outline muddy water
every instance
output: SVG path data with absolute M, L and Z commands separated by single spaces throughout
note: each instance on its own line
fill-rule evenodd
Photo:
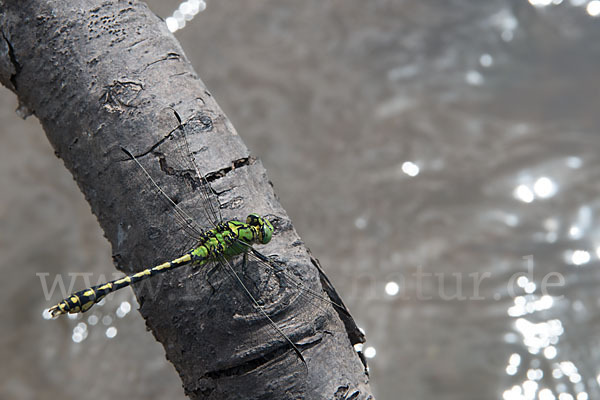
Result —
M 301 235 L 321 262 L 365 333 L 373 386 L 379 399 L 467 400 L 504 399 L 599 399 L 600 362 L 600 282 L 599 179 L 599 115 L 600 25 L 587 1 L 566 0 L 535 7 L 525 0 L 501 1 L 278 1 L 243 0 L 208 3 L 208 9 L 177 34 L 190 59 L 253 152 L 262 159 L 280 197 Z M 35 121 L 19 121 L 12 112 L 16 100 L 3 90 L 0 159 L 0 254 L 2 279 L 0 397 L 16 399 L 70 398 L 184 398 L 177 376 L 135 312 L 136 305 L 129 291 L 113 298 L 94 319 L 64 320 L 50 330 L 40 311 L 47 305 L 37 272 L 55 274 L 74 270 L 111 275 L 110 251 L 81 194 L 51 150 Z M 155 1 L 149 4 L 159 15 L 168 16 L 176 5 Z

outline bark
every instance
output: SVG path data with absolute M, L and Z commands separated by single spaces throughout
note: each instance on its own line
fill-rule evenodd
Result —
M 84 0 L 60 1 L 10 1 L 0 1 L 0 81 L 18 95 L 20 114 L 38 117 L 58 157 L 62 159 L 84 194 L 112 246 L 116 268 L 126 273 L 137 271 L 185 251 L 187 243 L 185 233 L 170 214 L 172 210 L 149 189 L 141 172 L 121 151 L 121 145 L 135 154 L 163 188 L 202 221 L 202 208 L 188 208 L 199 203 L 201 191 L 189 192 L 190 175 L 167 150 L 171 142 L 170 129 L 178 125 L 171 108 L 190 122 L 190 146 L 201 169 L 219 197 L 224 218 L 244 218 L 250 211 L 266 215 L 275 223 L 275 238 L 261 251 L 276 256 L 312 289 L 339 301 L 334 290 L 298 236 L 274 194 L 261 163 L 253 158 L 186 58 L 180 46 L 160 19 L 141 2 Z M 363 340 L 351 317 L 323 302 L 318 308 L 304 299 L 296 288 L 271 285 L 260 292 L 265 309 L 301 350 L 307 367 L 250 303 L 233 280 L 218 270 L 210 276 L 203 270 L 194 275 L 185 268 L 152 279 L 151 283 L 134 288 L 148 328 L 165 349 L 167 358 L 179 372 L 186 394 L 193 399 L 266 399 L 311 398 L 372 399 L 364 366 L 352 345 Z M 250 263 L 246 271 L 254 282 L 282 282 L 280 278 L 257 276 Z

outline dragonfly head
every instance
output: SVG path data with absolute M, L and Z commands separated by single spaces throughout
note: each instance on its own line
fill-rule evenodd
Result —
M 266 244 L 271 240 L 274 229 L 272 225 L 268 220 L 263 218 L 256 214 L 249 214 L 246 220 L 247 224 L 257 229 L 258 235 L 258 241 L 262 244 Z

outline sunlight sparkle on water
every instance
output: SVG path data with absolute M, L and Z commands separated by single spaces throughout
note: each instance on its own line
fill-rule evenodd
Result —
M 527 296 L 527 298 L 523 296 L 519 296 L 515 297 L 514 301 L 514 305 L 507 310 L 509 316 L 514 317 L 518 317 L 522 316 L 536 312 L 547 310 L 553 307 L 554 301 L 552 297 L 548 295 L 544 295 L 537 299 L 535 298 L 538 296 Z
M 544 357 L 545 357 L 549 360 L 551 360 L 556 357 L 557 351 L 556 352 L 556 347 L 552 346 L 549 346 L 544 349 Z
M 186 21 L 192 20 L 196 14 L 206 9 L 206 4 L 204 0 L 188 0 L 181 3 L 177 10 L 174 12 L 172 16 L 166 18 L 165 22 L 169 31 L 174 32 L 185 27 Z
M 517 367 L 513 365 L 508 365 L 506 368 L 506 374 L 511 376 L 516 375 L 516 374 L 518 371 Z
M 555 400 L 556 398 L 551 390 L 547 388 L 543 388 L 545 389 L 540 390 L 538 395 L 539 399 L 540 400 Z
M 504 223 L 505 221 L 506 225 L 513 227 L 517 226 L 519 222 L 519 218 L 517 215 L 511 214 L 507 214 L 504 218 Z
M 527 392 L 524 393 L 522 388 L 520 387 L 522 386 L 515 385 L 509 390 L 504 391 L 503 395 L 503 399 L 506 400 L 528 400 L 533 399 L 533 397 L 529 397 L 527 396 Z
M 361 216 L 360 216 L 356 218 L 354 222 L 356 228 L 360 230 L 365 229 L 367 225 L 367 220 L 365 217 Z
M 507 332 L 503 337 L 504 341 L 511 344 L 517 343 L 518 339 L 518 337 L 515 333 L 511 332 Z
M 386 284 L 385 289 L 386 293 L 390 296 L 394 296 L 398 294 L 399 292 L 400 287 L 399 287 L 398 283 L 394 282 L 395 281 L 391 281 Z
M 534 195 L 531 189 L 527 186 L 523 184 L 521 184 L 516 187 L 513 193 L 514 197 L 523 202 L 527 203 L 531 203 L 534 199 Z
M 501 37 L 503 41 L 508 42 L 512 41 L 513 37 L 514 39 L 514 35 L 513 31 L 507 30 L 506 30 L 501 33 Z
M 595 250 L 596 255 L 599 259 L 600 257 L 600 246 L 597 246 Z
M 479 61 L 480 65 L 487 68 L 491 67 L 493 64 L 493 58 L 490 54 L 486 53 L 485 53 L 480 56 Z
M 589 252 L 584 250 L 577 250 L 573 251 L 570 258 L 571 258 L 571 263 L 575 265 L 582 265 L 587 263 L 590 261 L 591 257 Z
M 558 337 L 564 333 L 564 329 L 560 320 L 556 319 L 547 321 L 548 322 L 533 323 L 523 318 L 518 318 L 515 322 L 515 326 L 522 335 L 523 337 L 523 342 L 531 354 L 538 354 L 542 348 L 543 349 L 558 341 Z
M 563 376 L 563 374 L 560 368 L 554 368 L 552 372 L 552 375 L 554 379 L 561 379 Z
M 567 158 L 566 163 L 567 166 L 572 169 L 577 169 L 581 167 L 582 165 L 582 159 L 579 157 L 573 156 Z
M 538 381 L 542 379 L 543 377 L 543 371 L 540 369 L 529 369 L 527 372 L 527 376 L 529 380 L 536 381 Z
M 573 225 L 575 226 L 571 226 L 569 230 L 569 234 L 570 238 L 575 239 L 580 239 L 583 235 L 583 233 L 580 227 Z
M 552 0 L 529 0 L 529 3 L 534 6 L 537 7 L 544 7 L 549 5 L 552 4 Z
M 509 363 L 506 368 L 506 371 L 507 375 L 515 375 L 518 371 L 518 366 L 519 366 L 521 362 L 521 358 L 519 354 L 515 353 L 514 353 L 510 356 L 509 361 Z
M 512 365 L 518 366 L 521 362 L 521 357 L 518 353 L 514 353 L 510 356 L 509 360 L 509 364 Z
M 131 308 L 131 306 L 129 302 L 127 301 L 123 301 L 120 305 L 116 312 L 117 317 L 122 318 L 130 312 Z
M 546 177 L 539 177 L 534 184 L 533 188 L 536 195 L 541 198 L 549 198 L 555 195 L 557 190 L 556 184 L 550 178 Z
M 402 164 L 401 168 L 404 173 L 412 177 L 414 177 L 419 174 L 420 170 L 420 168 L 414 163 L 410 161 L 407 161 Z
M 598 0 L 593 0 L 588 3 L 586 7 L 586 11 L 590 16 L 595 17 L 599 16 L 600 14 L 600 1 Z
M 370 358 L 374 358 L 376 355 L 376 350 L 374 347 L 370 346 L 366 348 L 364 352 L 365 357 Z
M 466 82 L 471 85 L 476 86 L 481 85 L 484 80 L 483 76 L 477 71 L 475 70 L 471 70 L 466 73 L 465 78 Z
M 112 326 L 108 328 L 107 329 L 105 333 L 107 338 L 114 338 L 117 334 L 117 328 L 113 326 Z
M 555 218 L 549 218 L 544 221 L 544 227 L 549 231 L 556 231 L 559 227 L 559 223 L 557 219 Z
M 530 294 L 534 293 L 537 287 L 538 286 L 534 283 L 536 282 L 529 282 L 525 285 L 524 290 L 525 292 L 529 294 Z
M 79 343 L 87 338 L 88 334 L 87 326 L 84 322 L 80 322 L 74 327 L 72 335 L 72 341 L 76 343 Z
M 75 331 L 72 335 L 72 341 L 75 343 L 80 343 L 83 339 L 83 335 L 80 333 L 75 333 Z

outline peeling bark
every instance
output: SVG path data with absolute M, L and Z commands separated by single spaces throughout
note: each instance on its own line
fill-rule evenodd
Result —
M 33 114 L 39 119 L 58 157 L 62 159 L 84 194 L 112 246 L 116 268 L 128 274 L 182 253 L 188 244 L 185 233 L 145 183 L 144 176 L 120 150 L 122 146 L 136 154 L 155 179 L 182 207 L 201 204 L 201 192 L 188 192 L 192 171 L 182 168 L 173 154 L 166 150 L 173 140 L 169 133 L 177 125 L 172 110 L 176 110 L 188 124 L 191 148 L 202 171 L 218 195 L 224 219 L 243 219 L 250 211 L 266 215 L 277 228 L 272 242 L 260 251 L 275 256 L 314 290 L 340 303 L 337 294 L 301 241 L 274 194 L 262 165 L 251 154 L 192 68 L 174 37 L 144 3 L 133 1 L 10 1 L 0 1 L 0 82 L 17 94 L 21 116 Z M 296 288 L 277 286 L 278 279 L 266 278 L 265 282 L 276 282 L 260 296 L 265 309 L 301 350 L 307 367 L 250 303 L 226 274 L 193 273 L 183 268 L 133 288 L 148 328 L 163 345 L 167 356 L 180 374 L 186 394 L 193 399 L 298 399 L 372 399 L 364 366 L 351 345 L 364 340 L 350 316 L 324 303 L 315 308 Z M 191 208 L 193 215 L 208 226 L 201 209 Z M 261 283 L 264 277 L 254 275 L 251 263 L 244 273 Z

